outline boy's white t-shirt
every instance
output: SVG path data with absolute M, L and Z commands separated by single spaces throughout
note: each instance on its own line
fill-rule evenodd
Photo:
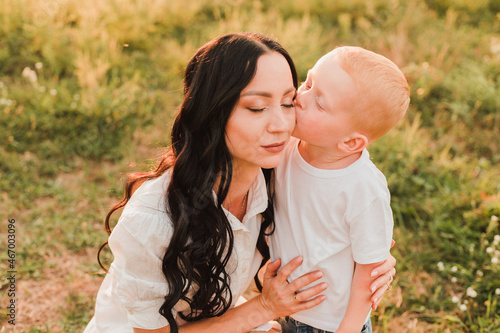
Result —
M 298 255 L 304 256 L 304 263 L 290 275 L 290 281 L 314 270 L 321 270 L 324 275 L 318 282 L 327 282 L 328 288 L 322 293 L 328 298 L 316 307 L 291 315 L 294 319 L 320 329 L 331 331 L 337 330 L 347 309 L 355 263 L 366 264 L 383 261 L 388 257 L 392 238 L 393 218 L 390 206 L 390 195 L 385 177 L 370 160 L 368 151 L 364 150 L 361 157 L 351 165 L 343 169 L 333 170 L 318 169 L 308 164 L 300 155 L 298 151 L 299 139 L 292 138 L 291 142 L 287 145 L 283 161 L 278 167 L 276 172 L 275 231 L 269 240 L 272 261 L 281 257 L 283 266 Z

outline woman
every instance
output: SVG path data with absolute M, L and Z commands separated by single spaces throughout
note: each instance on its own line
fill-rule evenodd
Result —
M 261 294 L 240 306 L 234 306 L 259 269 L 270 258 L 264 235 L 274 229 L 273 208 L 273 168 L 279 164 L 283 149 L 294 127 L 294 100 L 298 84 L 294 65 L 289 55 L 277 42 L 257 34 L 233 34 L 219 37 L 201 47 L 188 63 L 184 83 L 184 99 L 172 130 L 172 147 L 153 172 L 132 175 L 127 185 L 125 198 L 107 215 L 106 226 L 109 232 L 109 217 L 115 210 L 126 206 L 109 239 L 109 244 L 115 258 L 97 296 L 95 315 L 85 332 L 241 332 L 246 332 L 273 319 L 313 307 L 324 300 L 324 296 L 318 295 L 325 287 L 322 283 L 304 290 L 307 285 L 321 277 L 321 272 L 310 272 L 288 284 L 288 275 L 301 264 L 299 257 L 280 268 L 279 259 L 267 266 Z M 294 297 L 298 290 L 309 301 L 297 302 Z M 386 274 L 394 265 L 390 263 L 377 269 Z M 378 293 L 386 291 L 383 286 Z

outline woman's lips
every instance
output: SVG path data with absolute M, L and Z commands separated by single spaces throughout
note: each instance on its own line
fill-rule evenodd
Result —
M 277 153 L 281 152 L 284 148 L 286 143 L 286 141 L 282 141 L 282 142 L 276 143 L 269 145 L 265 146 L 261 146 L 267 151 L 273 153 Z

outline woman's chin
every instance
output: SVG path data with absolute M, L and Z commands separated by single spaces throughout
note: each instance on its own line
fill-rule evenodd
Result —
M 262 163 L 261 163 L 260 167 L 264 169 L 269 169 L 276 168 L 281 162 L 283 158 L 284 153 L 279 153 L 281 154 L 277 154 L 271 158 L 270 158 Z

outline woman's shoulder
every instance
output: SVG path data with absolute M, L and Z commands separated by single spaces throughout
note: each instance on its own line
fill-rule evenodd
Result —
M 168 172 L 161 176 L 144 182 L 134 193 L 125 206 L 116 227 L 125 229 L 129 234 L 133 235 L 138 233 L 144 235 L 148 233 L 157 234 L 169 234 L 172 228 L 172 224 L 166 209 L 166 193 L 170 179 L 170 173 Z
M 166 212 L 166 197 L 168 186 L 170 182 L 170 178 L 171 172 L 169 171 L 156 178 L 148 180 L 143 183 L 136 189 L 125 207 L 124 213 L 131 210 L 135 211 L 139 210 L 144 211 L 150 211 L 151 214 L 161 214 Z

